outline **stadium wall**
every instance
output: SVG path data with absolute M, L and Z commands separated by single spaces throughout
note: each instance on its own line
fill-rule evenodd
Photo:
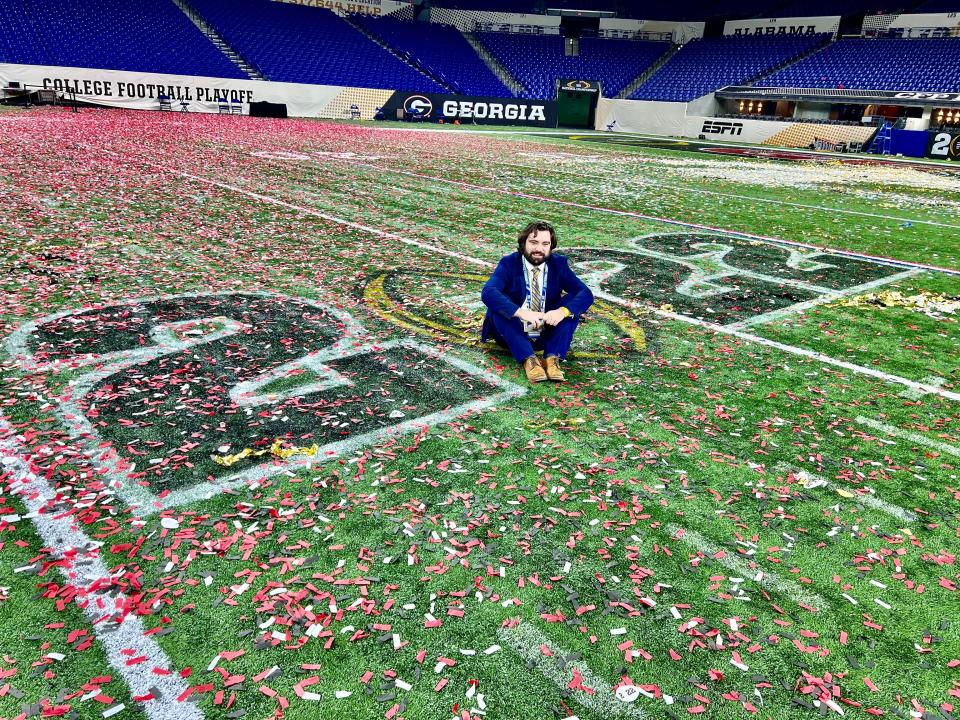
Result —
M 242 114 L 248 114 L 251 102 L 285 103 L 289 115 L 300 117 L 349 118 L 351 105 L 358 105 L 362 119 L 372 119 L 376 109 L 384 104 L 394 91 L 388 90 L 174 75 L 96 69 L 9 64 L 0 64 L 0 87 L 9 87 L 15 82 L 28 89 L 53 89 L 60 95 L 75 93 L 77 101 L 100 106 L 150 110 L 159 110 L 159 94 L 167 94 L 174 110 L 181 110 L 181 103 L 186 103 L 188 112 L 216 113 L 220 111 L 221 98 L 232 104 L 241 106 Z
M 479 27 L 489 31 L 514 32 L 555 35 L 560 34 L 561 17 L 556 15 L 544 15 L 480 11 L 436 7 L 431 9 L 431 22 L 457 27 L 461 32 L 473 32 Z M 672 34 L 673 42 L 682 43 L 704 36 L 705 23 L 699 22 L 610 18 L 599 18 L 599 36 L 615 38 L 622 37 L 629 38 L 652 34 Z M 283 0 L 290 2 L 299 0 Z
M 887 28 L 893 30 L 900 29 L 904 30 L 941 29 L 960 29 L 960 13 L 929 13 L 925 14 L 903 14 L 896 17 Z M 909 37 L 915 35 L 921 38 L 925 34 L 919 33 L 904 33 Z M 937 36 L 933 32 L 929 36 Z
M 392 0 L 274 0 L 280 2 L 328 9 L 341 16 L 352 14 L 385 15 L 392 15 L 406 11 L 410 9 L 411 3 Z
M 824 33 L 836 34 L 839 28 L 841 16 L 823 16 L 821 17 L 796 17 L 755 19 L 727 21 L 724 26 L 724 35 L 731 36 L 741 36 L 776 37 L 819 34 Z
M 712 94 L 689 103 L 600 99 L 596 115 L 595 129 L 638 133 L 669 137 L 701 138 L 800 148 L 811 146 L 817 139 L 835 143 L 866 143 L 876 130 L 869 126 L 839 125 L 810 122 L 786 122 L 762 120 L 714 118 L 716 104 Z

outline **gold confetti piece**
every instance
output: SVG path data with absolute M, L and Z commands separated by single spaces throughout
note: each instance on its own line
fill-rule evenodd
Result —
M 899 291 L 884 290 L 877 292 L 864 294 L 842 299 L 832 305 L 839 307 L 897 307 L 922 312 L 930 316 L 935 316 L 941 314 L 953 314 L 960 310 L 960 297 L 950 296 L 940 293 L 934 293 L 923 290 L 913 295 L 905 295 Z
M 314 457 L 319 451 L 319 447 L 316 443 L 308 447 L 283 447 L 281 440 L 276 439 L 268 450 L 254 450 L 250 448 L 246 448 L 235 454 L 222 456 L 211 455 L 211 459 L 219 465 L 229 467 L 239 461 L 248 457 L 260 457 L 269 454 L 284 459 L 297 455 L 304 455 L 308 457 Z

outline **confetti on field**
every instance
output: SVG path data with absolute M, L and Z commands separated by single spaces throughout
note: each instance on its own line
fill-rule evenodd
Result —
M 900 308 L 921 312 L 933 318 L 956 314 L 960 308 L 960 297 L 948 296 L 942 293 L 935 293 L 924 291 L 911 295 L 907 295 L 898 291 L 885 291 L 876 293 L 870 293 L 846 298 L 837 302 L 837 306 L 844 307 L 860 308 L 872 306 L 882 308 Z
M 247 457 L 260 457 L 266 455 L 284 459 L 297 455 L 302 455 L 306 457 L 315 457 L 320 449 L 316 443 L 308 447 L 284 447 L 281 439 L 276 439 L 267 450 L 254 450 L 250 448 L 245 448 L 237 453 L 228 455 L 214 455 L 210 458 L 219 465 L 228 467 Z
M 514 718 L 954 717 L 960 699 L 958 606 L 960 531 L 959 392 L 960 201 L 952 168 L 876 168 L 714 157 L 564 136 L 414 132 L 366 125 L 175 114 L 36 109 L 0 112 L 3 365 L 0 413 L 0 717 L 162 717 L 255 717 Z M 595 290 L 599 301 L 581 321 L 563 384 L 529 386 L 508 353 L 479 344 L 480 288 L 523 224 L 541 218 L 553 221 L 572 266 Z M 68 527 L 77 541 L 44 542 L 50 527 Z M 108 640 L 138 622 L 138 641 Z M 132 672 L 151 680 L 134 690 L 124 679 Z

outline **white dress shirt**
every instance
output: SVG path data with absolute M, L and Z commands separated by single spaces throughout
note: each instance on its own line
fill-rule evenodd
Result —
M 526 257 L 522 257 L 523 267 L 526 281 L 527 293 L 526 305 L 528 309 L 532 309 L 532 299 L 530 296 L 532 289 L 532 269 L 536 267 L 540 270 L 538 281 L 544 301 L 544 307 L 541 308 L 541 312 L 546 312 L 545 303 L 548 270 L 546 260 L 538 266 L 536 266 L 529 262 Z

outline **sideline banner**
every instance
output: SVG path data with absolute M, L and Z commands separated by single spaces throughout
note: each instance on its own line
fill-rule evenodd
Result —
M 413 4 L 409 2 L 397 2 L 393 0 L 276 0 L 276 1 L 312 7 L 328 9 L 342 16 L 353 14 L 362 14 L 378 16 L 383 15 L 389 15 L 408 8 Z
M 243 114 L 248 114 L 251 102 L 266 102 L 286 105 L 289 116 L 306 117 L 349 117 L 351 103 L 359 106 L 363 118 L 372 119 L 374 112 L 391 94 L 392 90 L 361 89 L 330 86 L 132 72 L 100 69 L 0 64 L 0 87 L 9 87 L 11 83 L 19 83 L 21 87 L 51 89 L 62 95 L 75 94 L 78 101 L 90 104 L 122 108 L 159 110 L 159 95 L 168 95 L 173 110 L 185 109 L 190 112 L 218 113 L 221 102 L 240 105 Z
M 953 129 L 949 131 L 941 130 L 936 131 L 930 130 L 929 135 L 926 157 L 941 160 L 947 159 L 956 161 L 960 161 L 960 129 Z
M 603 37 L 618 38 L 630 38 L 647 36 L 671 34 L 673 43 L 682 44 L 704 36 L 705 22 L 642 20 L 622 18 L 599 18 L 599 35 Z
M 383 115 L 386 120 L 406 119 L 433 122 L 437 121 L 484 124 L 491 125 L 511 125 L 549 127 L 557 127 L 557 103 L 553 101 L 529 100 L 517 98 L 501 98 L 394 92 L 383 106 Z
M 738 142 L 800 148 L 811 147 L 818 139 L 838 143 L 865 143 L 876 132 L 873 126 L 863 126 L 824 124 L 812 120 L 808 122 L 792 122 L 738 118 L 720 118 L 702 114 L 708 111 L 696 104 L 622 100 L 601 98 L 596 112 L 595 129 L 646 134 L 668 137 Z
M 724 24 L 724 35 L 731 36 L 752 36 L 765 37 L 770 36 L 809 35 L 821 33 L 837 33 L 841 16 L 824 16 L 820 17 L 794 17 L 757 19 L 729 21 Z

